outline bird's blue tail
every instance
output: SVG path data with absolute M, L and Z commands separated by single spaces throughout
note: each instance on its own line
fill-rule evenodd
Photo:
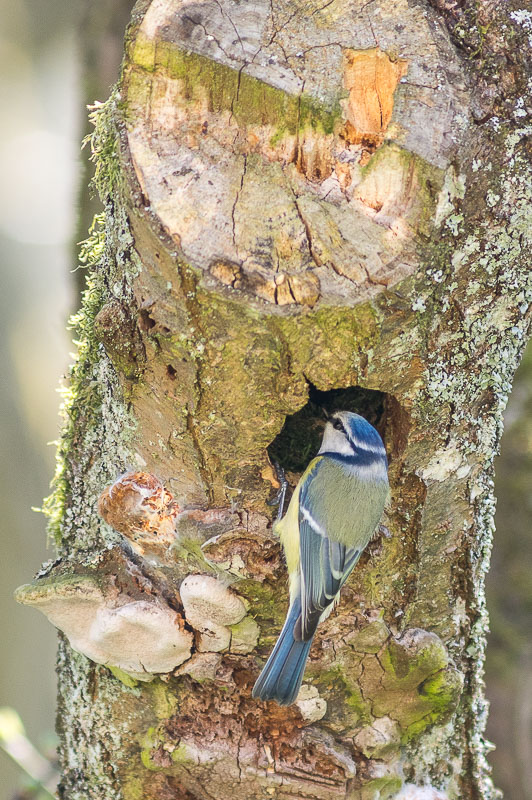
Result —
M 301 614 L 301 601 L 298 595 L 290 608 L 281 633 L 269 658 L 254 686 L 252 694 L 254 698 L 262 700 L 274 700 L 281 705 L 290 705 L 296 698 L 302 682 L 305 666 L 312 641 L 299 641 L 294 638 L 294 628 Z

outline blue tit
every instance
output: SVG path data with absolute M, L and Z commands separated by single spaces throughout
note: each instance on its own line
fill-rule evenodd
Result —
M 343 411 L 334 413 L 326 424 L 320 451 L 304 472 L 292 496 L 286 515 L 274 524 L 274 531 L 279 534 L 284 551 L 290 580 L 290 605 L 285 623 L 275 646 L 253 689 L 253 697 L 263 700 L 274 700 L 283 706 L 293 703 L 299 692 L 308 655 L 317 626 L 329 616 L 339 596 L 340 591 L 374 533 L 380 519 L 389 494 L 386 451 L 379 433 L 362 417 L 354 413 Z

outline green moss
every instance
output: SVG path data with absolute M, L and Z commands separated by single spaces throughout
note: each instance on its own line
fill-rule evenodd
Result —
M 346 708 L 342 706 L 342 723 L 348 726 L 361 726 L 370 724 L 373 718 L 370 705 L 363 697 L 359 683 L 348 675 L 349 667 L 337 663 L 329 669 L 320 671 L 316 674 L 314 682 L 318 687 L 322 687 L 320 694 L 327 695 L 332 688 L 340 697 L 344 698 Z M 313 664 L 309 663 L 309 673 Z
M 153 40 L 143 37 L 137 30 L 134 39 L 130 44 L 128 55 L 130 61 L 145 70 L 150 72 L 155 70 L 155 46 Z
M 174 764 L 187 765 L 191 765 L 196 763 L 188 745 L 183 742 L 179 742 L 176 746 L 174 741 L 166 741 L 165 733 L 161 725 L 158 728 L 150 727 L 146 733 L 142 738 L 140 755 L 143 766 L 147 769 L 154 772 L 170 768 L 159 764 L 154 760 L 155 755 L 160 753 L 161 749 L 170 755 L 171 760 Z
M 378 342 L 380 334 L 380 325 L 377 311 L 372 303 L 366 302 L 354 307 L 339 307 L 321 306 L 314 313 L 297 318 L 297 324 L 290 318 L 280 318 L 277 323 L 290 348 L 294 372 L 300 369 L 318 389 L 332 389 L 340 385 L 353 386 L 353 364 L 358 362 L 360 355 L 369 351 Z M 324 359 L 316 359 L 316 351 L 324 351 Z
M 426 680 L 419 689 L 421 695 L 426 696 L 430 701 L 435 713 L 442 715 L 455 705 L 463 684 L 461 675 L 455 669 L 447 669 L 440 672 Z
M 52 483 L 52 492 L 43 502 L 42 512 L 48 517 L 48 534 L 58 547 L 61 543 L 66 529 L 78 538 L 80 545 L 84 537 L 96 535 L 101 523 L 95 513 L 97 496 L 107 481 L 115 478 L 127 460 L 128 443 L 135 428 L 126 408 L 121 405 L 121 393 L 116 374 L 108 374 L 107 383 L 96 379 L 99 370 L 103 369 L 101 347 L 93 329 L 94 318 L 101 307 L 104 296 L 99 276 L 89 276 L 87 283 L 88 287 L 83 296 L 82 310 L 71 319 L 79 337 L 74 341 L 78 348 L 77 361 L 70 369 L 70 385 L 61 390 L 63 401 L 61 409 L 65 421 L 56 453 L 56 470 Z M 78 469 L 84 469 L 86 493 L 92 486 L 93 502 L 83 525 L 79 522 L 74 525 L 74 518 L 65 516 L 67 505 L 71 503 L 72 487 L 72 476 L 69 461 L 76 447 L 80 447 Z M 84 431 L 89 438 L 99 442 L 99 461 L 95 461 L 92 456 L 92 444 L 87 443 L 86 450 L 80 444 L 80 431 Z M 103 448 L 104 441 L 98 431 L 102 416 L 107 416 L 107 434 L 114 447 L 108 451 Z
M 260 642 L 269 644 L 278 634 L 286 616 L 288 597 L 279 592 L 277 587 L 256 581 L 246 579 L 238 582 L 238 594 L 249 601 L 251 610 L 256 620 L 260 625 L 261 631 Z
M 80 243 L 80 249 L 78 258 L 80 266 L 92 268 L 98 264 L 104 253 L 105 239 L 105 211 L 95 215 L 89 229 L 87 238 Z
M 62 389 L 62 412 L 64 423 L 56 455 L 56 470 L 52 483 L 52 494 L 43 501 L 43 511 L 48 517 L 48 533 L 58 547 L 66 536 L 81 549 L 92 546 L 100 538 L 102 524 L 96 512 L 96 500 L 106 480 L 114 479 L 129 461 L 131 439 L 135 424 L 124 403 L 118 375 L 104 352 L 96 330 L 95 319 L 109 299 L 116 301 L 109 287 L 121 286 L 120 304 L 126 309 L 132 297 L 131 282 L 137 266 L 125 210 L 119 203 L 121 185 L 118 149 L 118 135 L 115 118 L 117 111 L 117 90 L 107 102 L 93 107 L 91 119 L 95 127 L 92 135 L 87 138 L 95 166 L 93 184 L 105 202 L 113 195 L 113 205 L 107 207 L 105 215 L 97 215 L 80 250 L 80 264 L 89 268 L 80 311 L 71 318 L 69 326 L 74 332 L 77 357 L 69 372 L 69 385 Z M 108 539 L 115 535 L 106 529 Z M 76 461 L 75 472 L 69 465 Z
M 457 708 L 462 690 L 462 677 L 455 669 L 446 669 L 431 677 L 418 687 L 417 694 L 412 695 L 404 705 L 399 708 L 398 719 L 404 732 L 402 738 L 402 742 L 407 742 L 416 737 L 428 727 L 436 723 L 441 724 L 447 721 Z
M 372 779 L 363 785 L 360 794 L 361 800 L 389 800 L 394 797 L 401 788 L 403 782 L 401 778 L 397 776 L 384 776 L 384 777 Z
M 119 668 L 110 666 L 108 668 L 111 673 L 125 686 L 129 688 L 134 688 L 138 686 L 138 681 L 131 677 L 130 675 Z
M 147 689 L 150 693 L 152 700 L 151 705 L 158 719 L 164 720 L 170 718 L 175 711 L 178 701 L 169 688 L 167 684 L 157 679 L 148 685 Z
M 121 179 L 118 149 L 118 133 L 115 122 L 118 92 L 115 88 L 107 101 L 103 103 L 98 102 L 90 107 L 89 121 L 95 126 L 93 132 L 86 136 L 83 142 L 83 147 L 89 145 L 91 153 L 90 159 L 95 165 L 93 184 L 103 202 L 115 192 Z
M 342 121 L 341 94 L 328 105 L 308 94 L 292 95 L 237 70 L 195 53 L 183 51 L 173 43 L 158 41 L 156 47 L 154 41 L 138 35 L 131 53 L 133 64 L 148 72 L 163 70 L 168 76 L 181 82 L 182 88 L 182 100 L 192 102 L 207 99 L 209 110 L 214 113 L 229 111 L 241 128 L 255 125 L 270 126 L 275 130 L 271 142 L 273 146 L 284 134 L 293 135 L 307 127 L 325 135 L 333 132 Z M 131 95 L 132 87 L 131 82 L 128 90 Z M 142 91 L 140 83 L 137 88 Z
M 352 711 L 356 712 L 358 724 L 363 725 L 368 724 L 371 720 L 370 704 L 363 698 L 360 688 L 354 684 L 349 685 L 345 680 L 344 682 L 347 690 L 346 699 L 346 703 L 349 708 Z
M 152 763 L 151 758 L 151 748 L 149 749 L 145 749 L 141 751 L 140 756 L 143 766 L 147 769 L 151 771 L 155 771 L 161 769 Z
M 130 777 L 125 779 L 123 790 L 125 800 L 144 800 L 145 794 L 143 786 L 143 782 L 140 778 L 134 777 Z
M 181 742 L 172 752 L 171 755 L 172 761 L 176 764 L 186 765 L 195 763 L 195 759 L 191 753 L 189 748 L 185 743 Z
M 408 691 L 416 688 L 425 677 L 446 667 L 448 662 L 448 656 L 444 644 L 435 636 L 426 641 L 419 649 L 408 648 L 401 646 L 401 642 L 392 638 L 388 646 L 379 659 L 381 665 L 392 681 L 399 683 L 403 689 Z
M 93 275 L 87 277 L 87 288 L 82 296 L 82 309 L 70 319 L 70 328 L 74 330 L 77 337 L 75 343 L 78 349 L 76 364 L 70 369 L 70 385 L 61 389 L 62 401 L 61 411 L 65 422 L 56 453 L 56 469 L 52 484 L 52 493 L 44 499 L 42 510 L 48 518 L 48 533 L 56 545 L 60 544 L 66 503 L 70 489 L 66 460 L 70 453 L 71 446 L 81 414 L 86 419 L 92 419 L 96 425 L 101 402 L 98 389 L 89 378 L 93 365 L 97 359 L 98 342 L 93 335 L 93 320 L 102 305 L 103 292 L 99 279 Z M 95 231 L 94 249 L 100 249 L 100 233 Z M 89 240 L 85 240 L 85 253 L 90 251 Z

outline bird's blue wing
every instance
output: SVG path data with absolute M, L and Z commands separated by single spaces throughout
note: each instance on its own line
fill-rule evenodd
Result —
M 301 583 L 301 619 L 295 630 L 296 638 L 306 641 L 312 637 L 323 613 L 332 603 L 361 555 L 361 548 L 352 548 L 334 539 L 334 531 L 327 530 L 327 516 L 323 499 L 323 490 L 326 486 L 321 479 L 320 472 L 328 468 L 325 464 L 318 462 L 311 471 L 306 482 L 302 487 L 299 500 L 299 520 Z

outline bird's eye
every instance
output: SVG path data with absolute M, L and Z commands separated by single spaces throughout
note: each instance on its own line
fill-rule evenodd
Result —
M 344 432 L 344 427 L 340 419 L 336 418 L 335 418 L 332 423 L 334 429 L 340 431 Z

